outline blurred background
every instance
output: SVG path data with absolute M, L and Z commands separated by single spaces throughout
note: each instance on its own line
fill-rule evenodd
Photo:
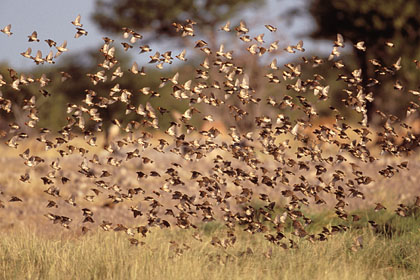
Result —
M 27 0 L 3 0 L 0 4 L 0 29 L 11 23 L 13 36 L 0 33 L 0 73 L 7 85 L 0 88 L 1 96 L 18 105 L 35 94 L 40 118 L 38 126 L 58 130 L 66 123 L 66 115 L 63 109 L 70 103 L 80 104 L 86 97 L 86 90 L 93 90 L 100 96 L 106 96 L 116 83 L 122 88 L 136 94 L 140 88 L 149 87 L 160 94 L 160 98 L 151 99 L 146 95 L 134 94 L 132 102 L 135 106 L 149 101 L 155 106 L 182 113 L 188 108 L 188 102 L 174 102 L 169 97 L 172 92 L 170 87 L 160 87 L 163 77 L 169 78 L 178 72 L 182 83 L 196 76 L 195 68 L 203 61 L 203 53 L 193 47 L 198 39 L 204 39 L 215 52 L 221 44 L 225 44 L 225 51 L 234 50 L 235 62 L 246 69 L 250 84 L 262 101 L 258 107 L 243 107 L 249 114 L 237 125 L 245 131 L 252 130 L 255 123 L 255 117 L 265 110 L 266 98 L 289 92 L 287 83 L 269 84 L 260 73 L 265 73 L 269 64 L 276 58 L 281 81 L 281 71 L 289 69 L 283 64 L 302 65 L 302 80 L 314 78 L 314 73 L 321 75 L 323 85 L 329 85 L 329 99 L 320 101 L 312 95 L 306 98 L 316 104 L 319 116 L 327 118 L 331 113 L 330 106 L 337 108 L 351 121 L 360 121 L 360 117 L 347 110 L 343 104 L 345 84 L 338 79 L 339 75 L 348 75 L 356 69 L 361 69 L 364 85 L 374 97 L 374 101 L 368 105 L 369 124 L 380 125 L 382 120 L 374 113 L 378 110 L 404 119 L 407 106 L 419 99 L 408 90 L 418 91 L 420 84 L 418 68 L 414 60 L 420 57 L 420 2 L 416 0 L 299 0 L 127 0 L 115 1 L 107 0 L 59 2 L 50 0 L 37 1 Z M 108 80 L 94 86 L 86 74 L 100 72 L 103 55 L 98 51 L 104 43 L 102 37 L 115 39 L 116 54 L 121 68 L 126 74 L 114 81 Z M 265 32 L 264 41 L 269 44 L 278 40 L 279 50 L 260 57 L 252 56 L 234 32 L 227 33 L 219 30 L 230 19 L 232 29 L 244 19 L 252 37 Z M 44 40 L 52 39 L 59 45 L 67 40 L 69 50 L 56 59 L 54 64 L 37 64 L 22 55 L 30 46 L 33 57 L 39 49 L 45 57 L 51 49 Z M 188 60 L 184 62 L 176 61 L 160 70 L 148 63 L 151 55 L 158 51 L 162 53 L 171 50 L 173 56 L 177 55 L 185 48 Z M 112 119 L 123 119 L 126 123 L 140 116 L 127 114 L 127 105 L 116 103 L 99 111 L 105 117 L 103 126 L 109 126 Z M 13 69 L 20 76 L 39 78 L 44 72 L 51 81 L 41 92 L 35 85 L 21 86 L 18 92 L 9 86 L 14 79 Z M 327 60 L 339 32 L 343 35 L 345 47 L 340 58 L 344 66 L 339 69 Z M 181 38 L 172 25 L 173 22 L 185 22 L 188 18 L 197 22 L 195 29 L 196 36 Z M 382 65 L 392 66 L 401 57 L 402 68 L 391 76 L 380 74 L 372 64 L 372 58 Z M 24 122 L 26 117 L 18 107 L 9 112 L 1 109 L 0 116 L 4 126 L 7 121 Z M 123 27 L 131 28 L 144 37 L 133 45 L 123 38 Z M 70 23 L 79 15 L 87 36 L 74 37 L 76 28 Z M 290 45 L 295 45 L 303 39 L 305 52 L 290 53 L 283 49 Z M 146 76 L 134 75 L 128 72 L 134 61 L 141 67 L 145 67 Z M 167 129 L 174 114 L 162 114 L 161 119 L 162 129 Z M 302 60 L 302 56 L 325 61 L 315 68 Z M 41 42 L 28 42 L 28 36 L 35 30 Z M 363 40 L 366 51 L 357 50 L 352 45 Z M 150 45 L 152 52 L 140 53 L 140 47 Z M 271 25 L 277 28 L 276 32 L 269 32 L 263 25 Z M 126 42 L 133 46 L 125 50 L 121 42 Z M 68 73 L 71 78 L 66 80 L 63 73 Z M 217 80 L 217 74 L 212 78 Z

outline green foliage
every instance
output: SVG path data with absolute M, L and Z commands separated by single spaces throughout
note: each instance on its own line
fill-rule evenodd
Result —
M 205 0 L 203 1 L 189 0 L 126 0 L 121 1 L 97 0 L 96 3 L 98 8 L 92 17 L 102 29 L 116 33 L 121 31 L 122 27 L 134 28 L 143 31 L 149 31 L 153 32 L 154 40 L 163 35 L 168 36 L 175 36 L 176 32 L 172 25 L 173 22 L 183 22 L 187 19 L 194 20 L 201 27 L 207 27 L 214 28 L 214 25 L 231 17 L 247 4 L 254 2 L 262 2 L 265 0 L 228 0 L 224 1 L 218 0 Z
M 392 83 L 399 79 L 407 89 L 414 89 L 418 87 L 418 71 L 411 59 L 419 57 L 420 53 L 420 18 L 417 12 L 420 8 L 420 2 L 413 0 L 382 1 L 378 0 L 332 0 L 312 0 L 309 10 L 316 22 L 318 27 L 311 35 L 315 39 L 335 39 L 338 33 L 342 34 L 345 39 L 355 44 L 360 41 L 365 41 L 366 53 L 355 49 L 351 59 L 356 61 L 361 71 L 366 86 L 368 77 L 377 79 L 380 84 L 366 90 L 374 92 L 375 101 L 369 113 L 370 117 L 375 109 L 380 109 L 401 116 L 405 113 L 400 109 L 409 101 L 408 94 L 398 95 L 400 102 L 396 105 L 391 105 L 388 99 L 395 98 L 395 92 L 383 90 L 386 88 L 392 88 Z M 402 57 L 402 69 L 396 73 L 394 78 L 383 77 L 376 72 L 369 60 L 375 58 L 380 60 L 381 64 L 388 67 L 395 63 L 399 57 Z M 389 41 L 394 43 L 394 47 L 390 48 L 385 43 Z
M 400 0 L 392 1 L 370 0 L 366 1 L 356 0 L 337 1 L 315 0 L 311 2 L 310 11 L 314 17 L 318 25 L 318 29 L 313 33 L 313 37 L 318 38 L 327 38 L 334 39 L 337 33 L 341 33 L 345 38 L 355 42 L 359 40 L 365 41 L 367 47 L 379 47 L 378 43 L 383 43 L 384 40 L 391 40 L 402 36 L 407 41 L 417 42 L 420 37 L 418 30 L 420 26 L 420 20 L 418 17 L 417 12 L 420 7 L 420 3 L 415 0 L 408 1 Z M 378 42 L 380 38 L 382 42 Z
M 13 104 L 22 104 L 24 99 L 28 100 L 34 95 L 36 99 L 36 105 L 39 110 L 39 119 L 38 127 L 44 127 L 58 132 L 67 122 L 66 117 L 68 116 L 64 110 L 68 104 L 82 104 L 86 97 L 87 91 L 92 90 L 96 92 L 96 98 L 109 96 L 110 89 L 118 83 L 121 90 L 125 89 L 132 93 L 131 104 L 135 106 L 149 102 L 155 107 L 160 106 L 170 110 L 185 111 L 187 105 L 182 102 L 169 102 L 170 98 L 171 88 L 167 86 L 159 89 L 162 77 L 170 77 L 174 75 L 174 70 L 158 70 L 153 67 L 146 67 L 146 76 L 135 75 L 126 71 L 131 67 L 128 56 L 117 51 L 120 63 L 109 71 L 112 73 L 118 65 L 126 74 L 112 81 L 108 80 L 94 85 L 86 74 L 98 72 L 103 69 L 97 66 L 103 59 L 96 50 L 85 53 L 69 55 L 59 65 L 49 66 L 40 66 L 29 72 L 21 72 L 16 68 L 17 77 L 23 74 L 38 80 L 43 72 L 50 81 L 44 88 L 46 96 L 41 93 L 38 86 L 33 84 L 19 86 L 20 90 L 16 91 L 10 87 L 2 87 L 2 97 L 11 100 Z M 127 107 L 120 102 L 116 102 L 105 109 L 99 109 L 100 115 L 103 119 L 103 127 L 108 127 L 113 119 L 123 120 L 124 128 L 130 120 L 141 121 L 141 117 L 133 112 L 126 113 Z M 2 110 L 0 112 L 1 119 L 9 122 L 13 121 L 23 123 L 26 119 L 27 113 L 16 109 L 9 113 Z M 161 129 L 166 129 L 173 118 L 168 114 L 158 114 Z M 149 87 L 154 91 L 159 91 L 161 98 L 153 98 L 142 94 L 138 90 L 144 87 Z M 8 84 L 12 82 L 8 69 L 9 65 L 0 65 L 0 72 Z M 88 129 L 98 124 L 86 117 L 86 125 Z M 176 69 L 182 73 L 191 71 L 188 66 Z M 66 80 L 62 80 L 62 72 L 68 73 L 72 77 Z M 85 107 L 90 108 L 85 103 Z

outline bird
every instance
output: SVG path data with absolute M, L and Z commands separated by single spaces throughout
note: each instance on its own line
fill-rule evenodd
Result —
M 37 32 L 35 31 L 34 30 L 32 34 L 28 36 L 28 41 L 30 42 L 34 42 L 34 41 L 38 42 L 40 41 L 37 37 Z
M 11 24 L 8 24 L 8 25 L 4 27 L 4 28 L 0 30 L 2 32 L 9 36 L 13 35 L 13 33 L 11 31 Z
M 277 30 L 277 28 L 271 25 L 267 24 L 263 26 L 265 26 L 270 32 L 276 32 Z
M 363 41 L 359 41 L 361 42 L 357 42 L 355 45 L 355 46 L 358 50 L 365 51 L 366 51 L 365 42 Z
M 230 30 L 230 21 L 227 21 L 224 26 L 223 26 L 218 30 L 226 31 L 224 32 L 229 32 Z
M 80 28 L 76 28 L 77 30 L 76 34 L 75 34 L 74 38 L 78 38 L 84 35 L 87 36 L 88 34 L 88 32 L 84 29 Z
M 64 41 L 60 46 L 56 46 L 57 51 L 60 53 L 68 51 L 67 46 L 67 42 L 65 39 Z
M 75 19 L 75 20 L 71 22 L 74 26 L 82 28 L 80 27 L 83 27 L 83 24 L 80 23 L 81 17 L 80 13 Z
M 56 42 L 54 40 L 50 39 L 45 39 L 47 40 L 44 40 L 49 46 L 50 47 L 56 46 Z
M 21 55 L 27 58 L 31 58 L 31 54 L 32 50 L 31 48 L 28 48 L 26 51 L 21 53 Z

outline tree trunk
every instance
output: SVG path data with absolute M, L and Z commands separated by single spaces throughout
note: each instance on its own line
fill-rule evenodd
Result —
M 356 52 L 356 57 L 358 58 L 359 62 L 360 68 L 362 71 L 362 86 L 365 94 L 369 94 L 369 90 L 367 86 L 369 77 L 368 68 L 368 59 L 365 52 L 357 51 Z M 375 114 L 376 109 L 375 100 L 372 102 L 367 102 L 366 105 L 368 124 L 372 125 L 376 125 Z M 371 91 L 373 92 L 373 97 L 377 99 L 377 96 L 378 92 Z

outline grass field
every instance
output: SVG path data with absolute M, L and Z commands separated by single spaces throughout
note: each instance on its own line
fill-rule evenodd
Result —
M 219 224 L 208 224 L 201 229 L 202 235 L 199 241 L 193 237 L 194 230 L 154 229 L 147 237 L 131 236 L 118 232 L 93 231 L 83 236 L 76 236 L 63 233 L 48 237 L 34 234 L 29 230 L 15 229 L 1 234 L 0 243 L 0 270 L 2 279 L 417 279 L 420 274 L 420 235 L 419 226 L 420 218 L 415 215 L 403 218 L 389 212 L 383 211 L 377 213 L 369 211 L 358 211 L 361 220 L 347 231 L 333 234 L 325 241 L 312 243 L 307 240 L 299 240 L 292 235 L 287 236 L 297 241 L 292 249 L 287 240 L 283 246 L 275 245 L 266 241 L 263 235 L 253 235 L 237 230 L 237 239 L 234 245 L 226 248 L 216 245 L 213 238 L 218 236 L 222 240 L 227 231 Z M 311 228 L 315 230 L 324 227 L 330 228 L 337 220 L 329 219 L 330 213 L 320 213 L 313 217 Z M 374 218 L 378 225 L 375 229 L 366 222 Z M 133 245 L 129 238 L 136 238 L 140 244 Z

